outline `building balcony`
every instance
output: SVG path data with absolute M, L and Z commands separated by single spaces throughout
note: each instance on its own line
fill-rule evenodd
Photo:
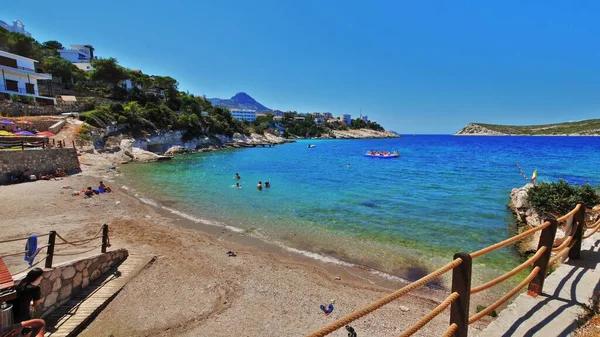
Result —
M 0 93 L 6 94 L 8 95 L 12 95 L 14 94 L 22 96 L 28 96 L 36 98 L 40 98 L 54 101 L 55 103 L 55 98 L 40 95 L 38 90 L 35 89 L 37 88 L 29 88 L 9 87 L 2 85 L 0 85 Z
M 38 72 L 34 69 L 22 67 L 13 67 L 4 65 L 0 65 L 0 69 L 6 71 L 20 74 L 33 75 L 38 79 L 52 79 L 52 75 L 50 74 L 40 73 Z

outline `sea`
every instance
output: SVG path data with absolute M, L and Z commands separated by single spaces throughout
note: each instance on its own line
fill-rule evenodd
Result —
M 301 140 L 293 143 L 263 148 L 232 149 L 209 153 L 178 155 L 173 160 L 149 164 L 130 164 L 119 167 L 124 184 L 144 200 L 199 222 L 211 224 L 256 237 L 304 254 L 334 263 L 359 265 L 381 274 L 413 280 L 449 262 L 456 252 L 471 252 L 512 236 L 516 229 L 515 220 L 507 207 L 511 190 L 527 184 L 518 167 L 529 177 L 537 169 L 539 181 L 551 182 L 562 179 L 574 184 L 600 185 L 600 137 L 406 135 L 396 139 L 350 140 Z M 474 260 L 474 285 L 506 272 L 524 260 L 513 247 L 508 247 Z M 398 159 L 369 158 L 364 155 L 368 150 L 400 151 Z M 259 191 L 255 186 L 260 182 L 270 181 L 270 188 Z M 233 179 L 237 172 L 241 180 Z M 243 188 L 234 187 L 237 181 Z

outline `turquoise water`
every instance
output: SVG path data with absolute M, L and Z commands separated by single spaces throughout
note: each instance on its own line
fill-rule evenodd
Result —
M 210 153 L 178 156 L 172 161 L 142 165 L 124 165 L 120 169 L 131 186 L 143 195 L 159 201 L 163 205 L 197 216 L 244 229 L 248 232 L 296 248 L 371 267 L 384 272 L 412 279 L 449 261 L 455 252 L 471 252 L 509 237 L 514 231 L 513 219 L 506 207 L 511 189 L 527 183 L 516 168 L 515 161 L 530 175 L 537 167 L 539 180 L 555 180 L 563 178 L 571 182 L 598 184 L 598 163 L 600 159 L 600 137 L 493 137 L 407 136 L 399 139 L 377 140 L 310 140 L 268 148 L 237 149 Z M 519 263 L 520 259 L 513 248 L 505 248 L 475 261 L 475 267 L 483 271 L 483 279 L 502 273 Z M 369 149 L 400 150 L 400 159 L 367 158 L 362 155 Z M 258 181 L 270 181 L 272 187 L 259 192 L 255 187 Z M 235 172 L 241 175 L 242 189 L 235 189 Z M 315 148 L 307 148 L 307 144 L 316 144 Z

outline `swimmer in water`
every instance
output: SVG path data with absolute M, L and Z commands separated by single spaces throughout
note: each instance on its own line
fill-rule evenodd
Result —
M 240 179 L 242 178 L 240 176 L 237 172 L 235 175 L 235 179 L 239 180 Z
M 260 191 L 262 191 L 262 187 L 263 189 L 262 184 L 262 183 L 260 180 L 257 185 L 257 189 Z
M 270 183 L 267 181 L 265 181 L 265 188 L 270 188 Z
M 240 189 L 243 187 L 239 184 L 241 183 L 236 183 L 235 187 L 239 189 Z

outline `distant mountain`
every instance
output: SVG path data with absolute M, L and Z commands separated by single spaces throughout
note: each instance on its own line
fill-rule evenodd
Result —
M 218 106 L 230 109 L 246 109 L 255 110 L 258 112 L 266 112 L 271 110 L 258 102 L 250 96 L 244 92 L 240 92 L 235 95 L 230 99 L 210 98 L 208 99 L 213 106 Z

